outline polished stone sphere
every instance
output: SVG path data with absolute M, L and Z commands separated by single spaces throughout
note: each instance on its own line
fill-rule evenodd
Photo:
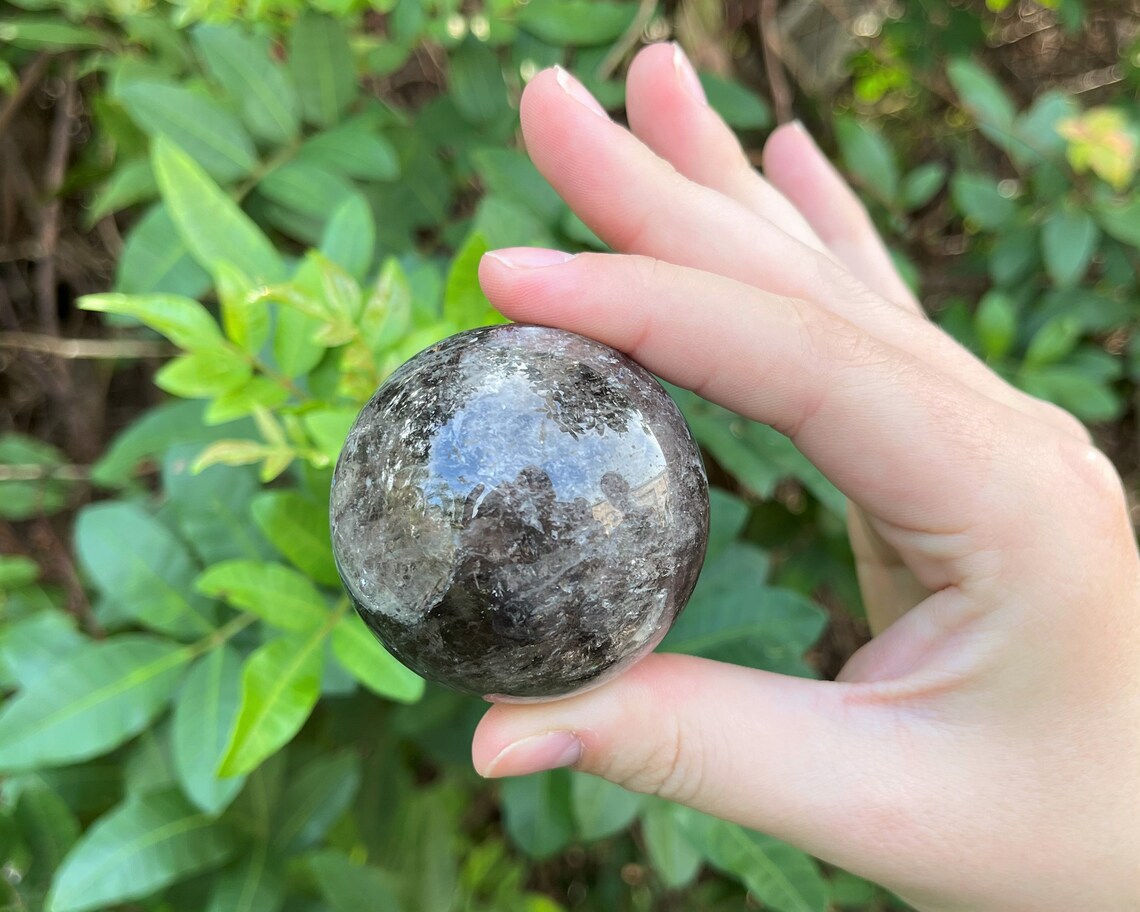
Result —
M 420 675 L 468 694 L 517 701 L 552 699 L 581 691 L 610 678 L 652 650 L 669 629 L 693 590 L 705 554 L 709 514 L 707 481 L 699 451 L 676 405 L 650 373 L 624 355 L 593 340 L 560 330 L 513 324 L 461 332 L 418 354 L 389 377 L 363 409 L 351 429 L 336 468 L 330 503 L 332 544 L 341 578 L 361 617 L 391 653 Z

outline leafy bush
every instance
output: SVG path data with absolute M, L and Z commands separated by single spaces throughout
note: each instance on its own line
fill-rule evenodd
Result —
M 326 510 L 331 468 L 358 407 L 405 358 L 453 331 L 497 320 L 474 276 L 482 252 L 503 245 L 603 247 L 536 173 L 516 144 L 518 95 L 529 76 L 553 62 L 570 65 L 611 109 L 623 104 L 621 67 L 640 38 L 693 27 L 650 4 L 546 0 L 465 7 L 451 2 L 106 4 L 20 0 L 33 15 L 0 7 L 9 81 L 38 54 L 67 54 L 85 82 L 95 130 L 71 181 L 89 196 L 88 220 L 129 224 L 113 289 L 80 300 L 118 336 L 166 338 L 174 350 L 153 381 L 173 399 L 139 414 L 89 469 L 77 473 L 53 445 L 14 433 L 0 438 L 0 515 L 14 521 L 68 509 L 91 482 L 99 496 L 74 516 L 74 555 L 92 598 L 76 615 L 26 556 L 0 559 L 0 677 L 9 696 L 0 711 L 1 833 L 10 859 L 5 887 L 14 908 L 250 910 L 498 910 L 740 908 L 743 890 L 780 912 L 902 907 L 880 890 L 768 837 L 565 770 L 489 785 L 471 772 L 468 743 L 483 705 L 422 683 L 385 653 L 350 611 L 331 560 Z M 821 96 L 813 119 L 866 195 L 904 270 L 948 329 L 1018 384 L 1127 439 L 1139 369 L 1137 106 L 1122 96 L 1088 108 L 1055 89 L 1015 99 L 980 51 L 1005 20 L 938 0 L 915 0 L 850 62 L 852 77 L 834 100 Z M 695 598 L 662 647 L 802 676 L 829 672 L 860 632 L 858 592 L 843 532 L 844 499 L 781 435 L 673 389 L 709 459 L 714 481 L 712 544 Z M 772 120 L 766 104 L 723 69 L 701 74 L 714 104 L 753 147 Z M 1118 61 L 1126 81 L 1140 86 L 1134 48 Z M 1084 8 L 1069 0 L 1056 13 L 1078 29 Z

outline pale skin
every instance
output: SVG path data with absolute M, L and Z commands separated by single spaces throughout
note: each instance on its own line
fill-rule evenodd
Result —
M 631 66 L 626 94 L 630 131 L 614 123 L 569 73 L 547 70 L 532 79 L 522 99 L 522 126 L 529 156 L 571 207 L 618 253 L 574 255 L 524 248 L 494 251 L 479 266 L 489 300 L 511 319 L 574 330 L 623 350 L 660 376 L 785 433 L 848 496 L 850 533 L 874 639 L 853 655 L 835 682 L 802 680 L 680 655 L 653 654 L 619 678 L 587 694 L 543 705 L 493 705 L 474 735 L 473 763 L 484 776 L 512 776 L 565 765 L 762 830 L 896 891 L 919 909 L 934 912 L 1125 912 L 1140 909 L 1140 564 L 1121 479 L 1075 418 L 1008 385 L 930 322 L 894 269 L 862 206 L 801 127 L 776 129 L 764 149 L 762 175 L 751 166 L 730 130 L 705 103 L 682 53 L 665 43 L 644 49 Z

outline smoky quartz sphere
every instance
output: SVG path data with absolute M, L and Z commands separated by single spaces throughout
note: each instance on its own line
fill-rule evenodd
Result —
M 352 426 L 335 471 L 330 510 L 333 549 L 341 578 L 362 618 L 389 651 L 420 675 L 469 694 L 518 701 L 555 699 L 594 686 L 622 671 L 658 645 L 694 588 L 706 548 L 709 514 L 707 481 L 698 449 L 679 410 L 657 381 L 637 363 L 603 344 L 562 330 L 513 324 L 475 329 L 450 337 L 413 357 L 381 386 Z

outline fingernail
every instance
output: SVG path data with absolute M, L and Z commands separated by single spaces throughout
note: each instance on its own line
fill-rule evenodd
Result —
M 793 129 L 803 135 L 806 139 L 814 144 L 814 139 L 803 123 L 798 118 L 789 122 L 788 125 Z
M 550 266 L 564 263 L 574 258 L 575 254 L 552 249 L 531 247 L 516 247 L 497 250 L 484 254 L 509 268 L 533 268 Z
M 565 93 L 602 118 L 609 120 L 609 115 L 594 97 L 578 80 L 562 67 L 555 65 L 557 82 Z
M 707 98 L 694 67 L 678 42 L 673 42 L 673 62 L 679 79 L 683 87 L 697 100 L 703 104 L 707 104 Z
M 495 756 L 481 773 L 484 777 L 493 778 L 524 775 L 571 766 L 579 760 L 582 754 L 582 743 L 574 733 L 561 731 L 546 733 L 525 738 L 508 746 Z

